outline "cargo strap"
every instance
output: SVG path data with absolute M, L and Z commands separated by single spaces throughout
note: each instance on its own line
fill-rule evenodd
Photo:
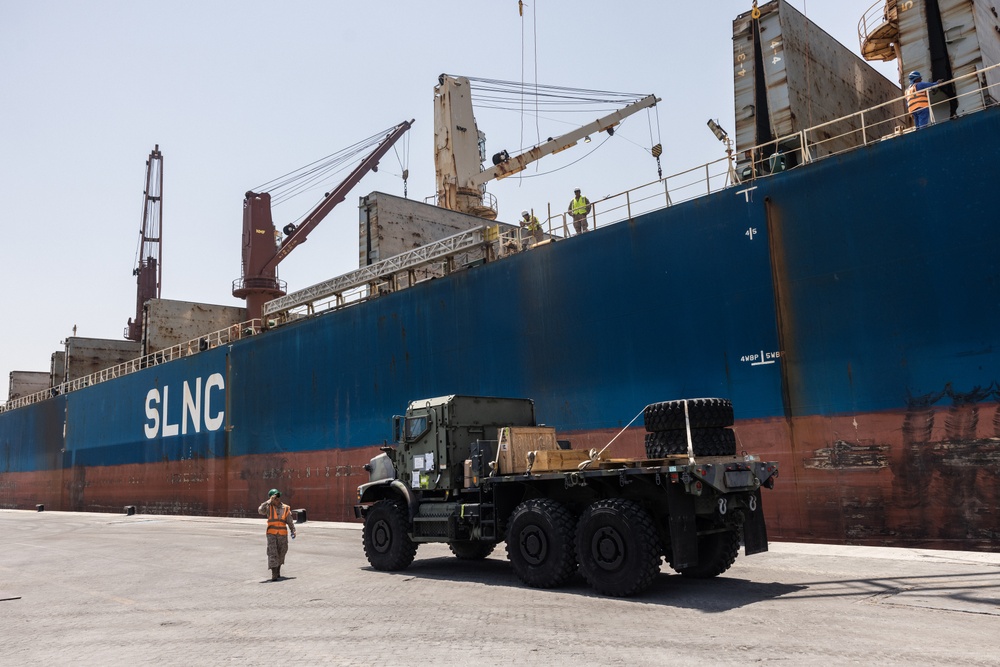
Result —
M 606 449 L 623 433 L 635 422 L 638 417 L 644 413 L 645 405 L 632 420 L 598 452 L 595 450 L 591 450 L 591 458 L 578 465 L 578 469 L 583 470 L 590 466 L 595 460 L 599 459 Z

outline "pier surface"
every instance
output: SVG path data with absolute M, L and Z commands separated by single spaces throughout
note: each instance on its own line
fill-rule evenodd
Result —
M 399 574 L 372 571 L 363 555 L 360 525 L 309 521 L 299 525 L 279 581 L 272 583 L 266 561 L 263 520 L 249 519 L 0 510 L 0 524 L 6 548 L 0 563 L 0 612 L 5 621 L 0 664 L 9 665 L 386 665 L 619 665 L 783 663 L 793 665 L 997 665 L 1000 621 L 1000 553 L 986 553 L 772 543 L 769 553 L 739 558 L 727 574 L 712 580 L 691 580 L 672 573 L 666 564 L 650 590 L 637 598 L 619 599 L 597 596 L 578 575 L 564 589 L 540 590 L 521 586 L 506 561 L 503 543 L 485 562 L 458 561 L 444 545 L 422 545 L 412 566 Z

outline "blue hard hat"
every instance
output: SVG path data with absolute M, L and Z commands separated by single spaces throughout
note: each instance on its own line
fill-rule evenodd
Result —
M 909 75 L 908 80 L 913 81 L 917 79 L 922 79 L 920 72 L 916 71 L 912 71 Z

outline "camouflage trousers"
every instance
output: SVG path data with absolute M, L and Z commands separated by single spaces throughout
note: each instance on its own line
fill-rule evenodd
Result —
M 288 548 L 288 535 L 283 535 L 267 534 L 267 546 L 268 568 L 276 568 L 283 564 Z

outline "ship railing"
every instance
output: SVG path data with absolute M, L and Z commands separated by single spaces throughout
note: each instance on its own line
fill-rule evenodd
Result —
M 261 332 L 261 319 L 254 319 L 242 323 L 231 325 L 225 328 L 125 362 L 60 384 L 44 390 L 10 400 L 0 406 L 0 412 L 22 407 L 137 372 L 164 363 L 189 356 L 237 341 Z
M 914 131 L 906 106 L 905 94 L 886 102 L 741 151 L 738 158 L 724 157 L 712 162 L 676 173 L 621 192 L 591 199 L 591 211 L 588 217 L 588 230 L 632 219 L 636 216 L 706 195 L 765 176 Z M 1000 77 L 1000 63 L 943 82 L 932 99 L 931 124 L 949 119 L 935 117 L 935 111 L 955 101 L 966 101 L 971 113 L 996 104 L 1000 98 L 999 83 L 988 83 L 989 78 Z M 554 211 L 550 202 L 543 225 L 550 238 L 564 238 L 576 234 L 568 211 Z M 944 88 L 963 91 L 949 97 L 942 95 Z
M 542 241 L 537 241 L 531 231 L 523 227 L 495 226 L 495 232 L 487 232 L 496 234 L 496 240 L 490 245 L 494 256 L 498 258 L 504 257 L 524 251 L 556 238 L 561 238 L 563 234 L 544 233 L 544 222 L 543 227 L 543 237 Z
M 501 235 L 516 227 L 502 223 L 495 223 L 466 230 L 360 268 L 351 272 L 264 303 L 263 312 L 267 327 L 277 326 L 308 316 L 400 290 L 453 272 L 459 268 L 477 265 L 493 258 L 499 252 L 495 248 Z
M 785 170 L 915 131 L 906 104 L 906 94 L 899 97 L 840 118 L 822 123 L 792 134 L 756 146 L 745 153 L 749 160 L 740 162 L 739 177 L 744 181 Z M 941 109 L 966 108 L 965 114 L 972 113 L 997 104 L 1000 82 L 990 84 L 987 79 L 1000 74 L 1000 64 L 998 64 L 947 80 L 931 91 L 930 125 L 950 120 L 950 115 L 941 114 Z M 946 94 L 947 90 L 954 90 L 955 94 Z
M 736 184 L 729 157 L 723 157 L 715 161 L 689 169 L 616 193 L 590 199 L 591 210 L 588 216 L 588 231 L 604 226 L 632 219 L 637 216 L 716 192 Z M 567 211 L 552 213 L 550 203 L 549 212 L 543 224 L 547 234 L 554 238 L 568 237 L 576 234 L 571 214 Z

